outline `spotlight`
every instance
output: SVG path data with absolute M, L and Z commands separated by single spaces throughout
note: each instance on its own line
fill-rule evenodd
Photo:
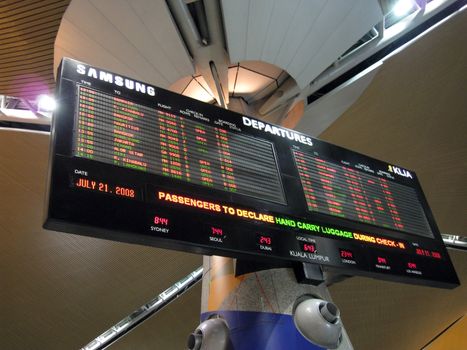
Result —
M 42 111 L 49 112 L 53 111 L 56 107 L 56 102 L 52 97 L 45 95 L 40 95 L 38 98 L 38 111 Z
M 412 8 L 413 6 L 413 1 L 411 0 L 399 0 L 394 6 L 392 11 L 396 17 L 402 17 L 408 14 Z

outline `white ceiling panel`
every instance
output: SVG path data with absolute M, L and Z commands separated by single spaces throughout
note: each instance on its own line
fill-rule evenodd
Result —
M 323 36 L 326 40 L 311 58 L 306 66 L 301 72 L 297 72 L 299 86 L 307 84 L 318 76 L 323 71 L 328 67 L 330 62 L 333 62 L 383 18 L 382 12 L 380 7 L 376 1 L 361 0 L 358 4 L 355 4 L 342 21 L 336 23 L 334 30 L 329 31 L 329 35 Z M 296 65 L 297 70 L 300 67 Z M 301 57 L 300 53 L 297 57 Z
M 292 0 L 286 1 L 280 0 L 276 0 L 273 6 L 274 6 L 269 27 L 264 42 L 262 51 L 261 60 L 271 63 L 273 63 L 280 50 L 284 40 L 284 38 L 289 28 L 292 24 L 292 19 L 300 3 L 300 0 Z
M 121 61 L 115 56 L 86 34 L 80 31 L 76 26 L 66 19 L 62 20 L 55 44 L 54 54 L 55 72 L 62 57 L 69 57 L 100 67 L 108 67 L 112 70 L 124 75 L 130 76 L 137 79 L 142 79 L 144 75 L 139 75 L 128 65 Z
M 107 0 L 98 1 L 76 0 L 71 2 L 64 16 L 63 21 L 67 21 L 69 25 L 61 25 L 57 37 L 56 46 L 68 52 L 73 53 L 73 57 L 101 67 L 137 78 L 165 88 L 182 77 L 194 73 L 194 67 L 174 24 L 164 1 L 150 1 L 140 0 L 128 2 L 124 0 L 111 1 Z M 84 45 L 76 45 L 77 40 Z M 96 62 L 96 57 L 101 58 Z
M 334 1 L 328 1 L 322 9 L 305 37 L 294 50 L 293 58 L 286 63 L 289 71 L 300 80 L 300 74 L 305 66 L 310 62 L 315 62 L 314 58 L 321 50 L 330 37 L 342 24 L 355 6 L 355 2 L 351 1 L 347 1 L 342 4 L 338 4 Z M 340 38 L 334 43 L 334 46 L 343 47 Z M 323 69 L 329 66 L 334 61 L 331 59 L 324 64 L 326 65 Z M 344 50 L 352 45 L 358 38 L 353 42 L 349 44 Z
M 165 53 L 180 76 L 194 75 L 194 67 L 191 58 L 188 53 L 185 46 L 182 41 L 180 35 L 173 22 L 172 17 L 168 9 L 165 1 L 143 0 L 127 0 L 135 12 L 144 24 L 147 30 L 152 36 L 157 43 L 158 47 Z
M 253 60 L 261 56 L 261 53 L 268 30 L 274 6 L 274 2 L 269 0 L 255 0 L 250 2 L 248 21 L 248 29 L 249 27 L 246 45 L 246 53 L 245 55 L 247 60 Z
M 324 0 L 315 0 L 311 1 L 302 1 L 294 15 L 292 22 L 284 39 L 279 53 L 273 63 L 283 68 L 287 68 L 299 49 L 303 46 L 307 44 L 305 41 L 310 32 L 316 30 L 315 22 L 321 18 L 323 18 L 322 13 L 328 9 L 333 8 Z M 346 8 L 349 6 L 347 1 L 341 7 Z M 326 22 L 330 22 L 328 18 Z M 340 12 L 342 10 L 335 10 Z
M 100 12 L 108 20 L 115 26 L 117 33 L 121 34 L 133 47 L 133 50 L 140 54 L 152 67 L 158 73 L 168 82 L 172 82 L 178 80 L 180 74 L 169 58 L 164 52 L 163 48 L 147 30 L 145 25 L 141 20 L 137 13 L 133 11 L 129 3 L 124 0 L 93 0 L 92 3 Z M 165 2 L 158 2 L 163 6 L 165 6 Z
M 155 84 L 164 86 L 168 85 L 169 81 L 157 71 L 154 68 L 135 48 L 133 44 L 129 42 L 113 23 L 108 20 L 90 1 L 84 0 L 79 1 L 72 1 L 69 6 L 65 14 L 64 18 L 68 20 L 91 38 L 109 51 L 120 60 L 124 62 L 131 62 L 131 66 L 142 70 L 149 81 Z M 109 69 L 111 67 L 102 67 Z
M 287 71 L 297 82 L 300 88 L 304 88 L 344 52 L 383 18 L 378 0 L 359 0 L 351 1 L 329 0 L 306 0 L 282 1 L 272 0 L 250 1 L 246 0 L 238 1 L 223 0 L 223 7 L 226 35 L 231 62 L 237 62 L 245 60 L 261 60 L 274 64 Z
M 246 46 L 248 30 L 248 16 L 250 0 L 222 0 L 222 8 L 224 23 L 224 29 L 226 33 L 226 40 L 231 63 L 235 63 L 245 59 L 246 51 Z

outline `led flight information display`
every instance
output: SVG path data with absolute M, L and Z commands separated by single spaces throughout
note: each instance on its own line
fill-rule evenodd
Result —
M 232 133 L 220 128 L 210 126 L 161 110 L 144 106 L 115 96 L 108 95 L 86 87 L 79 86 L 79 109 L 76 128 L 74 155 L 124 167 L 148 172 L 231 192 L 247 195 L 280 203 L 285 204 L 274 154 L 271 143 L 261 140 Z
M 57 77 L 57 99 L 61 102 L 53 117 L 45 228 L 108 239 L 209 255 L 219 255 L 291 265 L 296 262 L 312 263 L 349 275 L 360 275 L 394 281 L 448 288 L 456 287 L 459 282 L 430 210 L 414 172 L 325 142 L 301 133 L 197 101 L 112 72 L 69 59 L 63 59 Z
M 344 165 L 339 165 L 304 152 L 294 151 L 294 155 L 309 210 L 383 227 L 425 236 L 432 237 L 431 231 L 414 189 L 377 176 L 370 175 Z

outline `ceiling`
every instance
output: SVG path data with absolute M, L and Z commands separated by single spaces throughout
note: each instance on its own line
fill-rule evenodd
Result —
M 55 68 L 60 63 L 61 57 L 66 56 L 75 58 L 96 66 L 106 68 L 143 81 L 148 81 L 158 86 L 167 88 L 171 84 L 181 78 L 194 73 L 194 68 L 187 51 L 181 40 L 178 32 L 172 22 L 171 16 L 164 1 L 144 1 L 104 0 L 94 1 L 82 0 L 72 2 L 63 17 L 55 46 Z
M 47 133 L 0 129 L 0 315 L 0 346 L 9 349 L 73 349 L 84 345 L 201 264 L 201 256 L 42 230 L 42 224 L 49 138 Z M 467 137 L 467 103 L 464 90 L 467 79 L 467 44 L 462 35 L 467 31 L 467 14 L 463 11 L 385 62 L 360 88 L 363 93 L 351 107 L 333 99 L 331 94 L 323 99 L 327 106 L 316 107 L 296 123 L 296 129 L 315 135 L 316 131 L 311 119 L 318 119 L 332 107 L 339 107 L 341 117 L 330 126 L 323 124 L 321 138 L 354 150 L 416 170 L 442 233 L 466 235 L 467 219 Z M 164 87 L 185 76 L 195 74 L 195 67 L 169 17 L 164 1 L 74 1 L 63 17 L 68 1 L 6 1 L 0 3 L 0 93 L 29 97 L 53 89 L 53 66 L 63 54 Z M 360 1 L 333 9 L 341 14 L 332 24 L 342 31 L 335 35 L 339 40 L 323 36 L 313 37 L 329 24 L 318 15 L 331 10 L 332 2 L 314 1 L 312 6 L 320 6 L 313 21 L 306 21 L 302 12 L 277 0 L 267 10 L 268 16 L 259 16 L 259 6 L 267 7 L 268 1 L 222 1 L 229 53 L 231 61 L 260 60 L 275 64 L 296 78 L 298 85 L 316 76 L 315 68 L 333 61 L 345 45 L 378 21 L 378 10 L 374 3 Z M 419 349 L 467 310 L 467 260 L 464 252 L 450 252 L 463 286 L 451 291 L 385 282 L 359 277 L 350 278 L 331 287 L 331 292 L 342 313 L 347 330 L 356 349 Z M 200 287 L 198 286 L 109 348 L 170 349 L 183 348 L 188 333 L 197 325 L 199 314 Z M 316 44 L 325 49 L 321 56 L 309 55 L 299 43 L 314 38 L 305 49 L 316 52 Z M 340 26 L 347 18 L 355 30 L 344 35 Z M 298 35 L 296 27 L 301 20 L 303 32 Z M 263 43 L 260 51 L 253 39 Z M 276 21 L 280 15 L 291 20 Z M 293 1 L 292 5 L 301 6 L 304 2 Z M 53 44 L 60 24 L 55 50 Z
M 314 79 L 345 51 L 382 19 L 383 14 L 378 2 L 374 1 L 359 0 L 342 2 L 321 0 L 317 1 L 271 1 L 267 0 L 257 1 L 244 0 L 238 1 L 223 0 L 222 4 L 228 50 L 232 62 L 238 62 L 246 60 L 264 61 L 278 66 L 287 71 L 302 89 Z
M 0 93 L 8 95 L 34 99 L 40 94 L 49 94 L 54 91 L 53 64 L 55 38 L 64 12 L 71 0 L 58 1 L 54 0 L 28 1 L 5 0 L 0 2 L 0 46 L 1 50 L 0 61 Z

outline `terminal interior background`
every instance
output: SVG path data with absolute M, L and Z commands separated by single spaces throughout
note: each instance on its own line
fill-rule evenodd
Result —
M 34 101 L 39 94 L 53 94 L 55 71 L 62 57 L 68 57 L 215 104 L 224 99 L 232 109 L 283 125 L 350 149 L 416 171 L 441 233 L 467 236 L 467 40 L 467 13 L 464 1 L 416 1 L 428 14 L 432 7 L 464 3 L 453 15 L 371 67 L 322 94 L 320 88 L 371 53 L 372 47 L 396 30 L 404 31 L 423 17 L 417 10 L 388 28 L 392 1 L 323 1 L 238 0 L 204 1 L 179 1 L 187 6 L 200 40 L 193 40 L 177 14 L 177 1 L 123 0 L 21 1 L 5 0 L 0 2 L 0 95 L 21 97 L 20 102 Z M 72 349 L 81 348 L 123 318 L 202 264 L 203 256 L 44 230 L 42 226 L 49 146 L 48 118 L 42 115 L 23 120 L 3 104 L 0 118 L 0 349 Z M 467 332 L 467 261 L 465 251 L 450 249 L 449 253 L 461 282 L 461 287 L 449 290 L 402 284 L 360 277 L 350 277 L 329 287 L 331 295 L 341 311 L 344 324 L 355 349 L 422 349 L 453 323 L 457 339 Z M 201 288 L 200 283 L 108 348 L 113 349 L 184 349 L 187 336 L 199 323 Z M 209 61 L 215 61 L 221 82 L 230 92 L 219 97 L 207 68 Z M 289 98 L 280 100 L 280 88 Z M 212 3 L 218 4 L 218 12 L 212 12 Z M 212 25 L 203 29 L 203 18 Z

